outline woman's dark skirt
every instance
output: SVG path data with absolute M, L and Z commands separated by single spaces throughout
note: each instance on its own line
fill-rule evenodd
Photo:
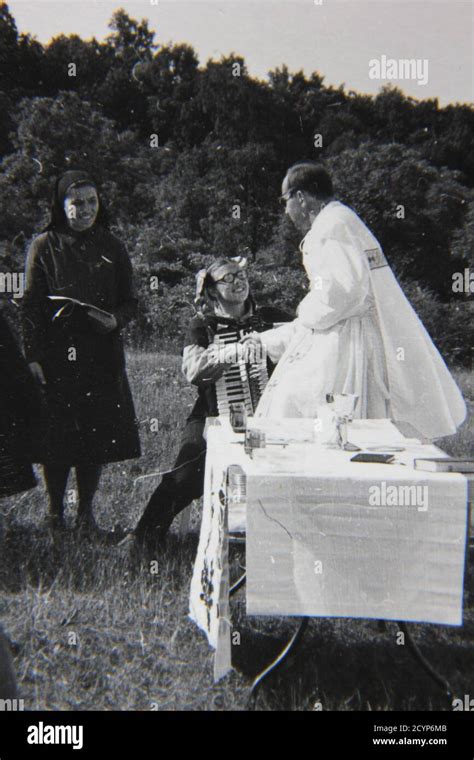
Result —
M 98 465 L 126 460 L 140 456 L 140 444 L 133 402 L 127 377 L 124 371 L 114 380 L 90 388 L 58 382 L 46 384 L 43 389 L 43 406 L 41 428 L 41 445 L 32 460 L 44 464 L 69 466 L 84 465 Z

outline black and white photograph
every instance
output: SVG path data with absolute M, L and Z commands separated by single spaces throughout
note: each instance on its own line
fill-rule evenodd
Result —
M 111 726 L 147 712 L 146 726 L 167 731 L 164 714 L 190 713 L 303 713 L 312 733 L 329 722 L 343 735 L 355 715 L 367 718 L 363 743 L 371 754 L 464 757 L 454 742 L 474 709 L 474 448 L 473 304 L 474 284 L 474 7 L 469 0 L 10 0 L 0 10 L 0 758 L 52 749 L 96 751 L 83 723 L 91 713 Z

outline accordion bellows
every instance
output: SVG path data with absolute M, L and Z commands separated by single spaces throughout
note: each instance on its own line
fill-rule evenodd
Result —
M 263 355 L 258 361 L 251 363 L 240 360 L 236 363 L 230 364 L 223 374 L 216 383 L 216 391 L 218 411 L 219 415 L 229 415 L 231 404 L 243 403 L 248 415 L 253 415 L 268 380 L 268 373 L 266 359 Z M 219 347 L 225 346 L 240 341 L 241 337 L 249 330 L 231 330 L 225 328 L 218 331 L 214 336 L 213 342 Z

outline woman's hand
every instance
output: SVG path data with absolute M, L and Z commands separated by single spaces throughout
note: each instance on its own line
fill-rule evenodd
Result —
M 46 381 L 42 367 L 39 362 L 29 362 L 29 368 L 36 382 L 41 385 L 46 385 Z

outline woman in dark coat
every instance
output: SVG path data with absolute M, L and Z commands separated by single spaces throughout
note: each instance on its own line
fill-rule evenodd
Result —
M 26 357 L 34 376 L 42 388 L 44 397 L 43 441 L 36 460 L 42 463 L 50 505 L 50 519 L 53 527 L 63 528 L 63 499 L 70 469 L 75 466 L 79 500 L 77 526 L 97 530 L 92 511 L 92 503 L 99 481 L 102 465 L 140 456 L 140 447 L 133 403 L 127 379 L 121 329 L 135 316 L 136 300 L 133 296 L 131 264 L 124 245 L 108 231 L 96 184 L 86 172 L 69 170 L 56 183 L 52 205 L 51 222 L 43 233 L 33 240 L 27 257 L 25 294 L 23 300 L 23 325 Z M 75 299 L 79 302 L 51 300 L 51 296 Z
M 39 414 L 39 399 L 34 381 L 5 318 L 0 309 L 0 498 L 13 495 L 34 488 L 36 482 L 31 465 L 31 441 L 32 425 Z

